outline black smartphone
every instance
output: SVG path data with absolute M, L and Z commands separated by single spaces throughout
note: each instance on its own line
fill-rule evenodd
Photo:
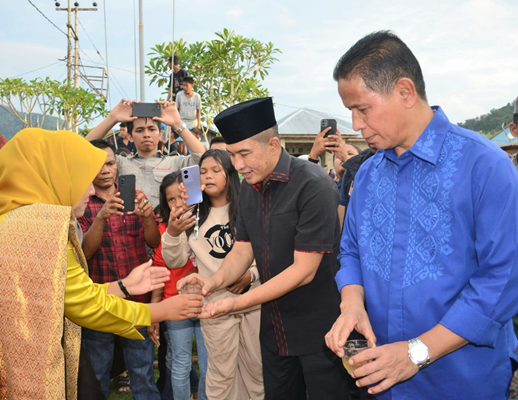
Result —
M 324 138 L 328 137 L 330 135 L 336 135 L 337 133 L 337 121 L 334 119 L 323 119 L 322 118 L 321 123 L 320 131 L 322 131 L 327 128 L 330 127 L 332 128 L 329 131 L 324 134 Z
M 120 193 L 120 197 L 124 202 L 123 206 L 124 206 L 123 212 L 134 211 L 135 207 L 135 189 L 136 177 L 132 173 L 127 175 L 120 175 L 118 178 L 118 190 Z
M 132 103 L 132 112 L 133 116 L 140 117 L 156 117 L 154 116 L 161 117 L 161 105 L 158 103 Z
M 189 197 L 186 201 L 186 205 L 191 205 L 203 202 L 203 199 L 201 189 L 201 184 L 199 166 L 195 164 L 194 166 L 186 167 L 181 169 L 182 173 L 182 179 L 186 190 L 185 194 Z

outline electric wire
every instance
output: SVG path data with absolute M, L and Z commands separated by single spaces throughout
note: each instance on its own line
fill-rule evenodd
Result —
M 29 3 L 49 22 L 57 29 L 66 36 L 68 35 L 55 24 L 40 10 L 39 9 L 35 4 L 33 4 L 31 0 L 28 0 Z
M 35 69 L 27 72 L 10 77 L 9 79 L 12 79 L 21 76 L 26 75 L 30 73 L 38 71 L 49 67 L 60 63 L 63 62 L 64 62 L 64 60 L 60 60 L 56 62 L 45 66 L 40 68 Z

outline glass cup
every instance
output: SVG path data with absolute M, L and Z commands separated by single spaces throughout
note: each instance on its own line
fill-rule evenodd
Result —
M 197 283 L 192 283 L 194 284 L 188 284 L 181 288 L 179 294 L 194 294 L 201 295 L 202 286 L 201 285 Z
M 369 362 L 369 360 L 359 363 L 352 365 L 349 364 L 348 360 L 360 352 L 367 349 L 372 347 L 372 344 L 369 344 L 367 340 L 360 339 L 356 340 L 348 340 L 343 347 L 344 352 L 344 356 L 342 360 L 345 368 L 348 372 L 350 374 L 355 370 Z

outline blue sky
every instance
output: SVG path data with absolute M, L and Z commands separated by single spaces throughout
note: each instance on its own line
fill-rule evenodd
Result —
M 225 0 L 176 0 L 174 35 L 188 42 L 214 39 L 214 32 L 227 28 L 245 36 L 272 43 L 282 51 L 265 82 L 277 106 L 276 111 L 278 119 L 300 107 L 306 107 L 346 117 L 351 115 L 342 105 L 332 75 L 333 68 L 340 56 L 361 37 L 375 30 L 391 29 L 405 41 L 417 57 L 423 69 L 430 104 L 440 104 L 453 122 L 460 122 L 502 106 L 518 96 L 518 22 L 518 3 L 514 0 L 394 0 L 390 1 L 366 0 L 277 1 L 265 0 L 260 2 Z M 54 79 L 66 79 L 66 64 L 57 60 L 65 58 L 67 38 L 46 20 L 27 0 L 18 0 L 2 3 L 2 25 L 0 29 L 0 78 L 19 76 L 28 79 L 49 76 Z M 134 21 L 134 0 L 106 0 L 108 59 L 113 79 L 110 92 L 112 105 L 123 97 L 135 98 Z M 79 35 L 83 64 L 105 63 L 104 4 L 99 0 L 99 11 L 80 13 Z M 173 0 L 144 0 L 145 53 L 154 45 L 171 40 L 173 29 Z M 66 32 L 66 12 L 56 11 L 53 0 L 30 0 L 59 28 Z M 162 89 L 146 86 L 146 100 L 151 101 L 159 97 Z M 92 1 L 79 0 L 80 7 L 91 7 Z M 68 0 L 60 0 L 62 8 Z

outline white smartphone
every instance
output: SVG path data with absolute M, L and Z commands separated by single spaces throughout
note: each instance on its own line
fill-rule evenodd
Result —
M 186 201 L 186 205 L 192 205 L 200 203 L 203 201 L 201 186 L 200 174 L 198 164 L 193 166 L 187 167 L 181 169 L 182 177 L 183 182 L 186 189 L 186 194 L 188 197 Z

